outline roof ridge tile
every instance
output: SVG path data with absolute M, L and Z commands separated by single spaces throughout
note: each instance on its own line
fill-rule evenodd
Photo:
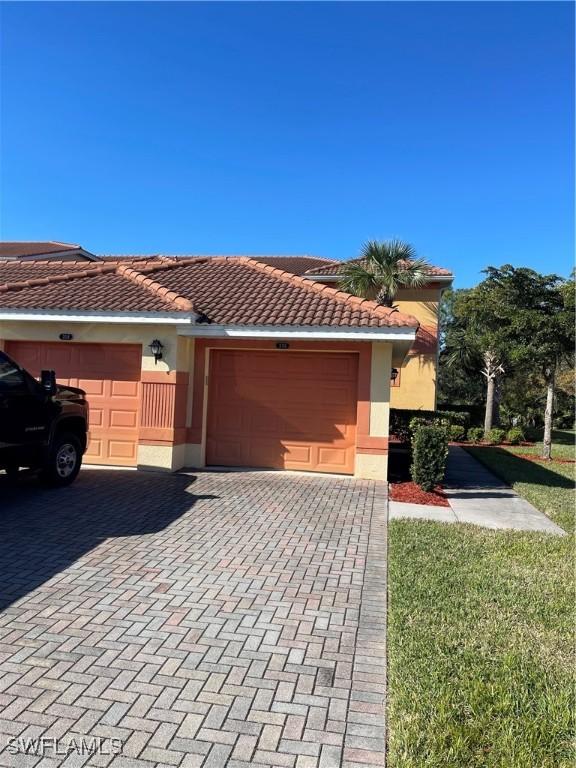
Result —
M 23 288 L 62 282 L 89 277 L 107 272 L 111 272 L 115 269 L 109 265 L 95 264 L 92 266 L 87 264 L 85 269 L 51 275 L 41 278 L 33 278 L 25 280 L 10 281 L 0 285 L 0 290 L 4 292 L 11 290 L 18 290 Z M 28 264 L 42 265 L 49 264 L 67 264 L 70 262 L 62 261 L 57 262 L 51 260 L 43 262 L 38 261 L 22 262 Z M 17 268 L 20 268 L 20 263 Z
M 124 264 L 115 267 L 116 273 L 126 279 L 136 283 L 164 300 L 168 303 L 175 305 L 178 309 L 191 312 L 194 311 L 194 305 L 190 300 L 175 292 L 148 276 L 140 270 L 136 270 L 129 264 Z M 164 267 L 173 265 L 162 265 Z M 156 265 L 157 269 L 160 266 Z

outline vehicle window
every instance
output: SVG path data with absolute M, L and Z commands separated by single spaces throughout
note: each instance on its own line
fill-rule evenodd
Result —
M 21 388 L 25 386 L 25 380 L 23 374 L 13 362 L 0 353 L 0 390 L 9 390 Z

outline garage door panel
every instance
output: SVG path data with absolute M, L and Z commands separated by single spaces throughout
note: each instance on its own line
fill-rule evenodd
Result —
M 304 464 L 309 465 L 312 460 L 312 447 L 309 445 L 301 445 L 283 441 L 284 456 L 283 456 L 286 466 L 290 463 Z
M 111 395 L 114 397 L 124 397 L 133 398 L 138 396 L 139 390 L 139 382 L 111 380 Z
M 78 381 L 78 386 L 85 391 L 88 396 L 99 397 L 105 397 L 105 387 L 106 381 L 81 378 Z
M 345 467 L 348 459 L 346 449 L 331 448 L 329 447 L 323 446 L 318 448 L 318 460 L 319 464 L 328 467 Z
M 89 414 L 89 424 L 91 429 L 98 427 L 105 427 L 105 422 L 104 413 L 102 409 L 90 407 Z
M 103 455 L 103 441 L 97 438 L 91 438 L 84 457 L 84 461 L 87 463 L 103 463 L 104 458 Z
M 112 409 L 109 412 L 109 426 L 112 428 L 122 427 L 135 428 L 137 427 L 137 412 L 132 410 Z
M 211 353 L 209 384 L 207 436 L 207 463 L 234 466 L 254 466 L 352 473 L 354 468 L 356 423 L 357 355 L 350 353 L 316 353 L 233 350 L 216 350 Z
M 134 442 L 117 438 L 117 439 L 112 438 L 108 440 L 108 449 L 107 453 L 110 459 L 114 460 L 120 464 L 126 461 L 134 460 L 136 457 L 136 447 Z
M 234 439 L 225 439 L 213 440 L 209 439 L 207 442 L 207 451 L 211 458 L 211 464 L 218 466 L 241 466 L 243 451 L 241 437 Z
M 38 376 L 41 369 L 54 369 L 59 384 L 79 387 L 85 391 L 90 408 L 89 419 L 89 443 L 83 462 L 113 465 L 135 466 L 137 462 L 138 424 L 140 383 L 141 347 L 137 345 L 89 344 L 62 342 L 7 342 L 7 352 L 32 374 Z
M 245 459 L 246 466 L 275 468 L 279 469 L 285 467 L 285 457 L 287 452 L 284 444 L 276 438 L 265 438 L 260 437 L 251 439 L 246 443 L 241 443 L 242 455 Z

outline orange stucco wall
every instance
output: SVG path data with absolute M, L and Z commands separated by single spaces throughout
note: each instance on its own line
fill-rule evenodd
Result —
M 395 302 L 401 312 L 415 316 L 421 324 L 416 341 L 400 369 L 396 385 L 391 388 L 391 407 L 396 408 L 416 409 L 421 408 L 427 410 L 434 409 L 436 404 L 436 389 L 438 342 L 438 311 L 442 287 L 438 284 L 419 289 L 401 290 Z

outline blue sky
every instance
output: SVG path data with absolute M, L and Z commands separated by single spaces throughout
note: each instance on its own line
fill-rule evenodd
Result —
M 412 242 L 422 256 L 455 271 L 459 287 L 476 283 L 484 266 L 509 263 L 568 274 L 573 262 L 573 4 L 552 2 L 258 3 L 25 3 L 2 3 L 2 103 L 0 236 L 5 240 L 50 239 L 78 242 L 97 253 L 310 253 L 342 259 L 355 256 L 364 239 L 398 237 Z

